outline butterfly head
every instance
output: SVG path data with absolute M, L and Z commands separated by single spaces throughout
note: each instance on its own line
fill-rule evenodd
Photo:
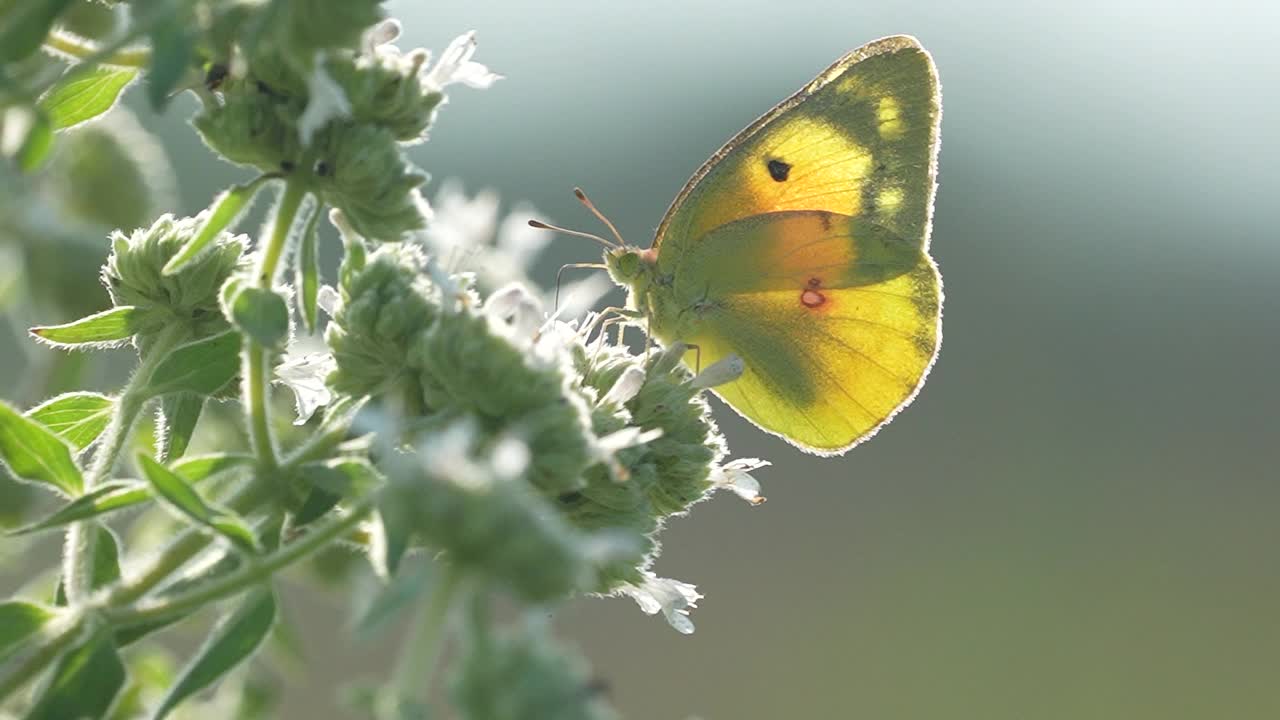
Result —
M 632 288 L 639 288 L 646 284 L 656 274 L 656 254 L 652 249 L 646 250 L 628 245 L 607 250 L 604 254 L 605 265 L 612 279 L 621 286 Z

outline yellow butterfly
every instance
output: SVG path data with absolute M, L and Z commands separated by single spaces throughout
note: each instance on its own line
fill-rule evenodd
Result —
M 875 432 L 915 397 L 937 354 L 941 336 L 941 277 L 928 251 L 935 186 L 941 110 L 938 79 L 931 57 L 912 36 L 883 37 L 851 52 L 733 138 L 695 173 L 667 212 L 650 250 L 620 245 L 606 252 L 605 263 L 614 280 L 629 289 L 629 307 L 647 318 L 650 336 L 667 345 L 679 341 L 698 348 L 684 359 L 705 367 L 732 354 L 746 362 L 741 377 L 714 389 L 720 397 L 748 420 L 805 450 L 824 455 L 841 454 Z

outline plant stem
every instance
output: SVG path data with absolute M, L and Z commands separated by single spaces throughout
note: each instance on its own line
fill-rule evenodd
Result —
M 143 624 L 165 619 L 239 593 L 269 578 L 273 573 L 323 547 L 358 524 L 374 508 L 375 496 L 368 496 L 357 502 L 347 514 L 328 521 L 294 542 L 284 546 L 267 556 L 247 559 L 246 564 L 234 571 L 188 591 L 172 596 L 123 608 L 104 607 L 101 612 L 108 622 L 120 627 Z
M 61 29 L 54 28 L 44 42 L 45 49 L 79 61 L 84 61 L 91 58 L 95 60 L 97 64 L 139 69 L 147 67 L 150 62 L 151 52 L 146 48 L 125 48 L 107 51 L 104 55 L 101 47 L 92 41 Z
M 428 600 L 423 606 L 410 634 L 402 644 L 400 655 L 392 682 L 396 698 L 410 698 L 426 701 L 425 696 L 431 687 L 436 667 L 448 640 L 450 620 L 457 600 L 461 596 L 462 575 L 455 568 L 445 566 L 437 579 Z
M 269 474 L 279 467 L 271 431 L 269 399 L 270 350 L 249 339 L 245 352 L 245 402 L 252 443 L 261 469 Z M 307 191 L 305 184 L 294 177 L 286 178 L 286 183 L 275 213 L 271 234 L 262 253 L 256 276 L 258 286 L 270 290 L 287 245 L 291 227 L 297 215 Z
M 110 477 L 129 439 L 144 406 L 149 399 L 150 378 L 158 364 L 166 358 L 174 347 L 187 336 L 186 327 L 174 324 L 157 335 L 141 360 L 139 367 L 121 391 L 111 418 L 93 458 L 93 462 L 83 480 L 83 493 L 89 493 L 102 481 Z M 92 568 L 96 537 L 93 520 L 74 523 L 69 527 L 64 552 L 64 584 L 69 604 L 73 605 L 85 600 L 92 591 Z

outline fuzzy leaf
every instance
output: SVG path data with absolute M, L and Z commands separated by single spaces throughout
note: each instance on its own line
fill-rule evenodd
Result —
M 108 111 L 115 105 L 126 86 L 136 77 L 136 70 L 103 66 L 62 80 L 40 99 L 39 106 L 47 112 L 53 129 L 58 130 L 69 128 L 92 119 Z
M 221 232 L 232 227 L 249 208 L 253 199 L 267 177 L 263 176 L 248 183 L 233 186 L 216 197 L 210 207 L 204 222 L 195 236 L 188 242 L 165 265 L 162 272 L 167 275 L 175 274 L 200 255 Z
M 99 718 L 105 715 L 126 681 L 126 669 L 113 642 L 111 632 L 103 631 L 92 636 L 83 644 L 64 655 L 59 661 L 51 680 L 33 709 L 25 716 L 27 720 L 66 720 L 72 718 Z
M 189 30 L 175 10 L 170 10 L 166 16 L 154 25 L 150 34 L 152 57 L 148 72 L 147 95 L 153 109 L 161 110 L 167 106 L 173 92 L 190 69 L 194 46 Z
M 146 483 L 130 480 L 118 480 L 107 482 L 97 486 L 91 491 L 72 500 L 45 518 L 29 525 L 10 531 L 9 535 L 17 536 L 64 526 L 76 521 L 98 516 L 109 512 L 143 502 L 151 497 L 150 487 Z
M 301 245 L 297 267 L 298 309 L 305 328 L 308 332 L 315 332 L 318 314 L 318 296 L 320 281 L 320 273 L 318 253 L 318 221 L 323 207 L 317 202 L 316 207 L 309 220 L 301 237 Z
M 97 348 L 116 347 L 129 340 L 138 330 L 142 312 L 132 306 L 119 306 L 63 325 L 34 327 L 29 331 L 41 340 L 54 346 L 66 348 L 85 345 Z
M 139 454 L 137 458 L 139 466 L 159 496 L 170 506 L 191 520 L 221 535 L 243 552 L 253 552 L 257 551 L 257 542 L 252 532 L 243 520 L 229 511 L 210 506 L 201 497 L 181 476 L 145 454 Z
M 6 22 L 0 32 L 0 63 L 12 62 L 24 58 L 37 50 L 41 45 L 57 18 L 74 0 L 25 0 L 20 3 L 12 3 L 7 9 Z
M 281 346 L 289 333 L 289 310 L 283 298 L 272 290 L 254 287 L 243 287 L 235 295 L 230 305 L 232 323 L 255 341 L 265 347 L 272 348 Z
M 206 642 L 163 700 L 153 716 L 153 720 L 161 720 L 183 700 L 211 685 L 248 658 L 258 649 L 274 624 L 276 616 L 276 602 L 269 587 L 250 593 L 243 603 L 215 627 Z
M 79 495 L 83 482 L 81 473 L 72 456 L 71 448 L 51 431 L 37 421 L 19 414 L 5 403 L 0 402 L 0 463 L 7 467 L 16 478 L 30 482 L 47 484 L 70 496 Z
M 239 353 L 241 341 L 239 333 L 228 331 L 215 336 L 185 345 L 172 352 L 154 371 L 150 380 L 152 395 L 160 395 L 176 392 L 188 392 L 211 396 L 222 389 L 238 375 L 240 363 Z
M 253 464 L 254 460 L 253 456 L 241 454 L 215 453 L 206 455 L 201 455 L 184 458 L 170 465 L 171 470 L 181 476 L 190 483 L 197 483 L 215 475 L 234 468 L 245 467 Z
M 97 439 L 109 424 L 115 401 L 107 396 L 90 392 L 72 392 L 55 397 L 28 411 L 27 416 L 43 424 L 78 450 L 84 450 Z
M 193 393 L 171 393 L 161 400 L 160 416 L 163 433 L 159 436 L 161 441 L 158 455 L 162 462 L 169 463 L 183 455 L 186 451 L 204 406 L 204 397 Z
M 20 648 L 24 641 L 36 634 L 50 621 L 56 617 L 56 611 L 45 606 L 14 600 L 0 604 L 0 662 Z

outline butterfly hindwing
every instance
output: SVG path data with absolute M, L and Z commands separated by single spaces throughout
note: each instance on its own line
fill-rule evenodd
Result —
M 886 422 L 916 391 L 935 356 L 939 340 L 940 282 L 935 267 L 923 250 L 862 219 L 807 211 L 772 213 L 729 223 L 715 230 L 690 251 L 689 261 L 672 282 L 676 297 L 688 308 L 676 333 L 687 342 L 698 345 L 701 364 L 708 365 L 733 352 L 744 359 L 747 370 L 739 380 L 717 388 L 715 392 L 747 418 L 809 450 L 825 453 L 842 451 Z

